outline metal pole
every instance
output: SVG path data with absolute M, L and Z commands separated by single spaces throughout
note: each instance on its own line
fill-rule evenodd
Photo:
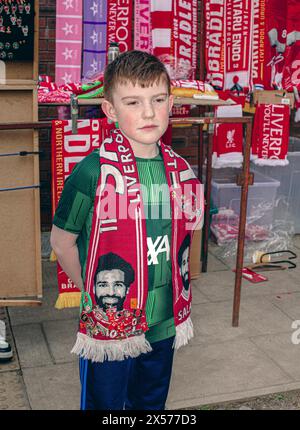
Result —
M 209 231 L 210 210 L 211 190 L 212 166 L 212 149 L 213 137 L 212 133 L 209 133 L 208 143 L 207 148 L 207 160 L 206 171 L 205 194 L 205 201 L 204 224 L 203 244 L 202 255 L 202 272 L 207 272 L 208 249 Z
M 238 181 L 238 185 L 241 185 L 240 217 L 239 222 L 239 226 L 238 241 L 236 263 L 235 282 L 233 306 L 232 317 L 232 327 L 238 327 L 239 323 L 239 317 L 240 303 L 241 291 L 242 273 L 244 254 L 245 233 L 247 208 L 248 188 L 253 182 L 253 175 L 249 174 L 251 140 L 252 128 L 252 120 L 248 117 L 249 119 L 246 125 L 246 140 L 244 148 L 243 167 L 243 172 Z

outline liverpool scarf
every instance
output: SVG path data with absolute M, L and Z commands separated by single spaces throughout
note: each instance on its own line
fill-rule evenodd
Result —
M 63 189 L 66 178 L 70 175 L 75 165 L 91 152 L 100 146 L 100 142 L 110 135 L 110 131 L 114 128 L 114 124 L 109 124 L 106 117 L 101 119 L 86 119 L 77 121 L 77 134 L 72 134 L 72 120 L 54 120 L 52 123 L 52 187 L 52 206 L 53 216 L 55 211 Z M 59 294 L 55 306 L 58 310 L 68 307 L 77 307 L 80 303 L 81 292 L 63 270 L 57 262 L 57 275 Z
M 238 1 L 228 0 L 221 1 L 205 0 L 205 24 L 206 28 L 205 55 L 206 69 L 207 73 L 206 78 L 208 82 L 218 89 L 249 88 L 251 84 L 251 62 L 252 40 L 253 12 L 252 4 L 254 0 L 242 0 Z
M 254 163 L 258 165 L 280 166 L 284 166 L 288 164 L 287 155 L 289 136 L 289 130 L 290 108 L 288 105 L 280 104 L 273 105 L 261 104 L 256 107 L 253 131 L 251 154 L 251 158 Z
M 300 11 L 300 4 L 295 0 L 287 0 L 287 27 L 286 48 L 285 63 L 283 73 L 283 85 L 286 90 L 291 91 L 295 88 L 299 91 L 300 87 L 299 73 L 300 53 L 300 19 L 299 15 Z
M 243 125 L 236 123 L 220 123 L 215 125 L 213 139 L 213 151 L 212 164 L 213 168 L 236 167 L 238 168 L 242 166 L 243 158 Z M 227 106 L 217 106 L 215 109 L 215 116 L 224 118 L 229 117 L 237 118 L 238 117 L 242 117 L 242 105 L 238 104 L 237 105 Z
M 151 8 L 151 0 L 135 0 L 134 5 L 134 26 L 135 30 L 134 39 L 134 49 L 148 52 L 152 52 L 151 22 L 151 18 L 150 14 Z
M 128 357 L 135 357 L 152 349 L 144 334 L 148 328 L 145 314 L 148 286 L 148 270 L 146 224 L 136 163 L 130 144 L 119 130 L 115 130 L 103 143 L 100 148 L 100 159 L 101 171 L 95 199 L 93 219 L 87 261 L 84 292 L 82 296 L 81 315 L 77 340 L 72 352 L 96 362 L 107 360 L 121 360 Z M 172 217 L 172 274 L 174 319 L 176 328 L 175 349 L 185 344 L 194 335 L 190 316 L 191 304 L 191 294 L 188 299 L 183 296 L 184 282 L 181 273 L 180 256 L 189 249 L 187 238 L 191 239 L 194 229 L 199 228 L 203 218 L 203 189 L 188 163 L 163 143 L 159 143 L 163 157 L 170 194 Z

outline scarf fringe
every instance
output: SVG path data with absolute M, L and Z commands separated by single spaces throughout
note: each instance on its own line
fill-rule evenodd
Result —
M 50 254 L 49 261 L 52 262 L 56 262 L 57 260 L 56 254 L 55 254 L 53 250 L 52 249 Z
M 83 358 L 91 360 L 92 362 L 115 361 L 120 361 L 130 357 L 134 358 L 138 356 L 142 353 L 146 353 L 152 351 L 150 343 L 146 340 L 145 335 L 136 336 L 121 340 L 106 340 L 102 341 L 93 339 L 82 333 L 78 333 L 76 342 L 71 352 L 78 355 Z
M 258 158 L 252 160 L 254 164 L 261 166 L 285 166 L 289 164 L 289 162 L 286 158 L 284 159 L 268 159 Z
M 81 296 L 81 292 L 70 292 L 66 293 L 60 293 L 55 304 L 55 308 L 57 309 L 61 309 L 74 307 L 78 307 L 80 306 Z
M 173 346 L 176 350 L 183 346 L 187 345 L 189 341 L 193 338 L 194 334 L 193 329 L 193 324 L 191 318 L 189 317 L 188 319 L 181 324 L 177 326 L 176 327 L 176 336 L 174 340 Z

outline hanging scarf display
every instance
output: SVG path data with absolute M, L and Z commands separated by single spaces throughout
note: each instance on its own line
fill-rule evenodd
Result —
M 264 89 L 282 89 L 282 77 L 284 62 L 284 58 L 286 47 L 286 35 L 287 13 L 287 7 L 286 2 L 282 2 L 281 0 L 268 0 L 266 3 L 267 26 L 266 31 L 267 35 L 266 39 L 265 60 L 266 67 L 270 69 L 266 72 L 266 80 L 264 82 Z
M 66 84 L 80 81 L 81 77 L 81 65 L 82 43 L 82 0 L 67 1 L 63 2 L 58 0 L 56 2 L 56 53 L 55 76 L 55 81 L 57 85 Z
M 236 123 L 221 123 L 215 125 L 213 139 L 213 149 L 212 166 L 213 168 L 234 167 L 241 167 L 243 160 L 243 125 Z M 226 117 L 239 118 L 243 116 L 242 105 L 233 105 L 231 106 L 217 106 L 215 109 L 215 117 L 226 118 Z
M 134 26 L 135 30 L 134 35 L 134 49 L 148 52 L 152 52 L 151 19 L 151 0 L 135 0 L 134 5 Z
M 128 51 L 132 49 L 132 25 L 133 3 L 131 0 L 107 0 L 107 36 L 106 43 L 107 41 L 106 49 L 108 49 L 110 42 L 118 42 L 119 46 L 120 52 Z
M 226 0 L 226 11 L 224 15 L 225 19 L 224 34 L 225 47 L 224 72 L 224 89 L 237 89 L 250 88 L 251 82 L 251 63 L 252 41 L 253 19 L 253 0 L 242 0 L 238 1 L 230 0 Z
M 82 302 L 82 309 L 77 340 L 72 352 L 93 361 L 101 362 L 106 359 L 111 360 L 121 360 L 128 357 L 135 357 L 152 349 L 144 334 L 148 330 L 145 314 L 148 286 L 148 270 L 146 224 L 136 163 L 130 144 L 119 130 L 115 130 L 103 143 L 100 148 L 100 159 L 101 171 L 95 199 L 93 219 L 87 260 L 84 292 Z M 187 235 L 191 237 L 196 226 L 200 226 L 203 216 L 203 188 L 186 161 L 174 153 L 171 148 L 159 142 L 166 171 L 167 182 L 169 187 L 172 215 L 172 275 L 174 320 L 176 328 L 175 349 L 185 344 L 194 335 L 190 317 L 191 297 L 187 298 L 182 294 L 184 287 L 179 264 L 179 256 Z M 117 284 L 118 294 L 112 297 L 105 293 L 111 283 Z
M 224 74 L 225 70 L 224 66 L 225 50 L 224 30 L 225 24 L 225 11 L 224 2 L 213 2 L 210 0 L 204 0 L 205 26 L 205 55 L 206 79 L 211 85 L 220 90 L 224 89 Z
M 262 2 L 258 0 L 254 0 L 253 5 L 254 14 L 253 33 L 252 66 L 252 80 L 254 89 L 260 89 L 269 90 L 274 88 L 279 89 L 282 87 L 282 69 L 283 65 L 285 48 L 286 26 L 286 4 L 280 0 L 267 0 Z
M 178 0 L 167 0 L 164 2 L 157 0 L 151 0 L 151 17 L 152 53 L 160 59 L 165 64 L 171 78 L 174 79 L 195 79 L 197 63 L 197 34 L 198 30 L 197 9 L 197 0 L 191 0 L 184 1 Z M 190 112 L 190 105 L 184 105 L 182 106 L 174 106 L 171 113 L 176 116 L 189 116 Z
M 104 0 L 100 2 L 95 2 L 95 0 L 84 0 L 83 23 L 83 70 L 82 72 L 83 78 L 90 78 L 96 73 L 104 70 L 106 63 L 106 44 L 107 22 L 107 0 Z
M 285 62 L 283 74 L 283 84 L 285 89 L 289 91 L 297 90 L 297 95 L 300 88 L 300 16 L 299 18 L 300 10 L 300 3 L 296 0 L 287 0 L 287 26 L 286 49 Z M 299 106 L 299 100 L 298 103 Z
M 152 54 L 158 57 L 166 66 L 171 77 L 172 77 L 171 68 L 172 64 L 171 55 L 171 45 L 172 27 L 173 15 L 172 0 L 167 0 L 164 2 L 157 0 L 151 0 L 151 26 L 152 48 Z
M 269 67 L 267 69 L 266 65 L 270 60 L 266 61 L 267 53 L 265 52 L 266 46 L 266 22 L 267 18 L 266 9 L 266 2 L 262 2 L 258 0 L 254 0 L 253 5 L 253 33 L 252 56 L 252 82 L 254 89 L 268 89 L 270 84 L 270 76 L 268 77 L 265 76 Z
M 289 137 L 290 106 L 283 104 L 261 104 L 256 107 L 256 109 L 253 132 L 252 149 L 252 160 L 256 165 L 284 166 L 288 164 L 287 156 Z
M 114 128 L 113 124 L 108 124 L 107 119 L 92 119 L 78 120 L 77 126 L 78 134 L 72 134 L 72 124 L 71 120 L 55 120 L 52 124 L 52 210 L 54 214 L 56 208 L 63 189 L 64 183 L 66 179 L 70 174 L 74 166 L 93 150 L 99 147 L 101 141 L 109 135 L 110 130 Z M 59 291 L 59 295 L 55 306 L 59 309 L 79 306 L 80 302 L 81 292 L 71 281 L 58 263 L 57 266 L 57 275 Z
M 242 91 L 242 88 L 251 88 L 252 46 L 253 16 L 254 12 L 253 7 L 253 0 L 242 0 L 238 1 L 226 0 L 219 2 L 212 0 L 205 0 L 205 27 L 206 33 L 205 48 L 206 80 L 216 88 L 222 90 L 228 89 Z

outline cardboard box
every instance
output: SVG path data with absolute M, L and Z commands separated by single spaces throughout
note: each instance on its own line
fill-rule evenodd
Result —
M 254 105 L 259 104 L 286 104 L 290 105 L 291 108 L 294 108 L 294 104 L 295 100 L 294 97 L 294 93 L 289 92 L 282 90 L 272 90 L 268 91 L 262 90 L 257 90 L 253 92 L 253 103 Z
M 190 266 L 191 279 L 196 279 L 200 276 L 201 270 L 201 256 L 202 234 L 202 230 L 196 230 L 194 233 L 191 247 Z

